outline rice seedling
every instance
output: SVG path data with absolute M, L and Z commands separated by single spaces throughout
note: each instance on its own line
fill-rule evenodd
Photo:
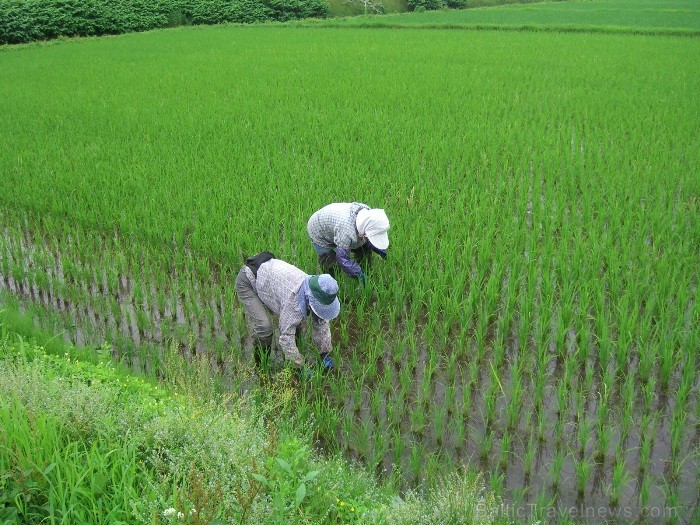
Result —
M 405 457 L 406 447 L 406 443 L 401 433 L 400 427 L 394 425 L 391 429 L 392 459 L 394 466 L 400 466 L 403 462 Z
M 489 487 L 494 495 L 498 498 L 502 498 L 505 479 L 504 474 L 493 474 L 489 479 Z
M 681 449 L 681 445 L 683 442 L 686 425 L 687 416 L 684 410 L 680 409 L 676 409 L 671 417 L 670 424 L 670 450 L 671 454 L 670 458 L 672 462 L 678 461 Z
M 575 468 L 576 490 L 579 498 L 583 498 L 585 494 L 592 472 L 592 463 L 585 458 L 581 458 L 575 461 Z
M 485 463 L 487 460 L 491 451 L 493 443 L 493 433 L 488 433 L 482 437 L 479 443 L 479 458 L 482 463 Z
M 462 451 L 465 444 L 468 433 L 468 429 L 467 422 L 464 418 L 460 417 L 455 417 L 453 420 L 453 432 L 455 447 L 458 452 Z
M 604 464 L 610 441 L 610 427 L 608 423 L 608 415 L 609 409 L 608 405 L 609 399 L 609 391 L 605 387 L 600 394 L 596 424 L 597 439 L 596 444 L 596 453 L 595 457 L 598 464 Z
M 538 368 L 537 374 L 535 378 L 535 382 L 533 388 L 533 404 L 535 411 L 540 417 L 544 406 L 544 391 L 545 385 L 546 373 L 543 368 Z
M 436 441 L 439 447 L 443 444 L 443 438 L 447 425 L 447 410 L 444 405 L 442 405 L 437 407 L 432 416 L 433 425 L 433 429 Z
M 479 364 L 476 360 L 470 361 L 468 372 L 468 377 L 467 381 L 464 386 L 464 390 L 468 390 L 475 387 L 477 385 L 479 374 Z
M 667 483 L 666 494 L 666 500 L 664 510 L 668 518 L 668 523 L 673 524 L 680 523 L 677 510 L 680 505 L 680 492 L 675 484 Z
M 642 431 L 639 452 L 639 470 L 642 474 L 647 470 L 650 464 L 651 452 L 653 446 L 656 429 L 656 416 L 652 416 L 648 413 L 643 416 L 641 427 Z
M 568 412 L 569 388 L 569 382 L 568 369 L 562 378 L 559 383 L 556 394 L 557 404 L 557 414 L 560 421 L 563 419 Z
M 524 470 L 525 482 L 529 479 L 532 473 L 534 458 L 537 452 L 538 446 L 536 441 L 533 436 L 530 436 L 528 440 L 526 448 L 523 457 Z
M 504 473 L 507 467 L 512 445 L 512 435 L 506 431 L 501 438 L 500 442 L 499 465 L 499 469 Z
M 584 457 L 588 443 L 590 439 L 593 422 L 589 417 L 583 416 L 579 421 L 577 434 L 578 448 L 578 455 L 580 459 Z
M 355 413 L 359 413 L 362 406 L 364 392 L 362 386 L 364 383 L 364 381 L 360 381 L 354 385 L 354 388 L 350 390 L 352 391 L 353 405 Z
M 352 433 L 350 436 L 354 443 L 359 454 L 367 460 L 369 460 L 371 456 L 371 445 L 375 437 L 374 434 L 375 427 L 371 420 L 366 419 L 355 423 Z
M 650 491 L 652 483 L 651 475 L 647 472 L 643 472 L 639 475 L 641 476 L 641 481 L 639 485 L 639 503 L 641 508 L 647 508 L 649 504 Z
M 411 444 L 409 458 L 409 470 L 414 480 L 420 480 L 423 467 L 423 463 L 424 451 L 423 446 L 419 443 L 413 442 Z
M 379 388 L 375 388 L 370 395 L 370 406 L 372 415 L 375 421 L 380 421 L 381 417 L 380 416 L 381 407 L 384 397 L 384 392 Z
M 626 467 L 626 463 L 624 458 L 625 452 L 620 447 L 616 452 L 616 458 L 612 473 L 608 496 L 611 507 L 617 507 L 620 502 L 620 496 L 627 486 L 629 481 L 629 472 Z
M 675 394 L 675 405 L 674 409 L 677 411 L 684 411 L 688 406 L 695 379 L 695 366 L 696 358 L 695 354 L 692 353 L 687 356 L 683 365 L 679 384 Z
M 372 435 L 371 445 L 368 445 L 370 449 L 368 455 L 368 460 L 367 464 L 371 471 L 377 472 L 381 472 L 385 456 L 388 450 L 387 439 L 383 433 L 376 428 Z
M 665 339 L 660 342 L 658 369 L 659 385 L 662 390 L 667 392 L 674 369 L 678 360 L 674 348 L 673 343 Z
M 387 400 L 386 407 L 386 421 L 389 425 L 393 425 L 400 426 L 401 420 L 403 416 L 403 406 L 396 403 L 391 400 Z
M 543 488 L 537 492 L 537 495 L 534 502 L 532 512 L 532 518 L 539 521 L 547 520 L 547 516 L 551 514 L 551 509 L 553 508 L 553 504 L 555 500 L 553 495 L 549 495 L 546 489 Z
M 648 382 L 644 384 L 643 395 L 644 409 L 644 413 L 651 413 L 653 403 L 655 399 L 656 385 L 656 381 L 654 376 L 650 376 Z
M 520 419 L 522 411 L 522 405 L 524 394 L 524 389 L 521 375 L 522 373 L 522 365 L 520 361 L 511 367 L 511 379 L 509 395 L 509 401 L 506 410 L 507 427 L 509 431 L 514 431 Z
M 485 417 L 484 421 L 487 428 L 491 426 L 495 420 L 496 406 L 497 400 L 501 391 L 497 377 L 492 369 L 494 376 L 494 380 L 492 380 L 487 391 L 484 396 L 484 403 Z
M 411 431 L 421 436 L 427 424 L 427 416 L 421 407 L 413 409 L 410 414 L 409 419 L 411 427 Z
M 554 454 L 551 466 L 549 470 L 549 480 L 551 484 L 553 490 L 556 492 L 561 482 L 561 470 L 564 466 L 564 462 L 566 459 L 566 455 L 559 447 Z

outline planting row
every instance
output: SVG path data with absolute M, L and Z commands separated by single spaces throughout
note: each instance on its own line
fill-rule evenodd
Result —
M 561 502 L 630 508 L 640 516 L 644 508 L 669 506 L 681 517 L 692 512 L 698 479 L 700 424 L 696 355 L 691 352 L 670 351 L 668 356 L 643 352 L 619 363 L 619 350 L 606 357 L 601 341 L 593 337 L 595 319 L 589 319 L 581 333 L 571 327 L 559 334 L 558 320 L 565 305 L 556 305 L 546 323 L 522 336 L 522 311 L 511 305 L 514 322 L 505 323 L 508 310 L 508 278 L 502 278 L 496 306 L 499 313 L 479 337 L 478 319 L 463 333 L 455 333 L 442 345 L 429 344 L 436 339 L 427 317 L 410 318 L 410 310 L 373 326 L 378 320 L 362 309 L 377 303 L 372 295 L 356 297 L 356 313 L 345 311 L 334 328 L 341 376 L 322 383 L 304 400 L 316 414 L 320 436 L 379 470 L 399 471 L 410 486 L 421 483 L 444 467 L 464 463 L 484 468 L 494 488 L 515 504 L 525 506 L 555 498 Z M 245 324 L 225 271 L 197 269 L 195 258 L 189 254 L 176 264 L 163 265 L 145 249 L 132 256 L 119 236 L 101 240 L 104 249 L 89 263 L 82 262 L 79 251 L 89 240 L 76 231 L 63 240 L 53 239 L 53 246 L 24 229 L 5 226 L 0 252 L 0 285 L 9 293 L 23 298 L 23 304 L 46 329 L 57 330 L 67 327 L 66 336 L 78 344 L 108 342 L 119 358 L 137 368 L 159 366 L 159 349 L 175 339 L 184 353 L 208 353 L 220 369 L 243 355 Z M 685 330 L 684 346 L 696 344 L 696 332 Z M 541 290 L 531 304 L 542 309 Z M 207 282 L 201 273 L 209 271 Z

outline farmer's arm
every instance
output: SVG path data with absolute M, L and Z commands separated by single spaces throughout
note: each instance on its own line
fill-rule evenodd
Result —
M 357 277 L 361 274 L 361 269 L 360 265 L 353 260 L 350 255 L 350 251 L 349 247 L 340 247 L 340 246 L 336 248 L 336 261 L 339 266 L 345 273 L 351 277 Z
M 280 314 L 280 323 L 279 327 L 280 331 L 279 344 L 286 358 L 291 361 L 296 365 L 300 367 L 304 365 L 304 359 L 297 348 L 295 338 L 297 327 L 303 319 L 300 314 L 296 315 L 292 312 L 282 311 Z

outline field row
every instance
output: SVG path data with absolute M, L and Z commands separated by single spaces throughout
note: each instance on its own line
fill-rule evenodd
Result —
M 593 316 L 583 337 L 575 326 L 561 332 L 557 323 L 564 314 L 558 303 L 544 327 L 538 324 L 531 335 L 515 313 L 515 322 L 509 324 L 505 279 L 497 299 L 498 313 L 480 340 L 477 315 L 473 327 L 444 346 L 430 344 L 429 321 L 399 316 L 385 333 L 372 329 L 367 337 L 357 328 L 369 322 L 362 312 L 344 312 L 334 327 L 335 339 L 340 342 L 336 359 L 343 373 L 305 401 L 316 414 L 321 439 L 333 436 L 349 452 L 380 471 L 398 469 L 411 485 L 427 480 L 446 466 L 467 462 L 489 471 L 492 488 L 518 505 L 543 504 L 550 498 L 638 509 L 667 506 L 684 515 L 692 509 L 693 487 L 697 485 L 700 421 L 696 355 L 672 350 L 658 357 L 633 344 L 629 358 L 619 363 L 620 349 L 606 357 L 605 342 L 595 338 Z M 57 251 L 40 244 L 25 231 L 6 228 L 0 252 L 0 288 L 24 299 L 23 304 L 43 327 L 54 331 L 70 325 L 65 334 L 77 344 L 110 342 L 116 357 L 136 368 L 158 369 L 160 348 L 176 340 L 185 354 L 209 354 L 214 365 L 227 374 L 245 358 L 242 314 L 222 274 L 204 281 L 192 256 L 161 267 L 147 249 L 131 256 L 118 238 L 105 241 L 94 266 L 78 261 L 78 249 L 92 242 L 75 232 Z M 688 325 L 678 328 L 680 348 L 692 347 L 698 342 Z M 543 308 L 541 291 L 532 303 L 534 309 Z M 314 355 L 309 340 L 301 348 Z

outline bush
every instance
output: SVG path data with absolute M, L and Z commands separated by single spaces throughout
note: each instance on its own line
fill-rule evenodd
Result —
M 443 5 L 442 0 L 407 0 L 407 4 L 410 11 L 416 11 L 435 10 L 440 9 Z
M 315 17 L 316 18 L 326 17 L 329 13 L 330 5 L 324 0 L 263 0 L 272 13 L 271 18 L 277 21 L 286 21 L 294 19 Z
M 179 25 L 214 24 L 230 22 L 249 23 L 270 20 L 284 21 L 299 18 L 327 16 L 330 8 L 326 0 L 0 0 L 0 44 L 14 44 L 55 38 L 63 36 L 96 36 L 148 30 Z

